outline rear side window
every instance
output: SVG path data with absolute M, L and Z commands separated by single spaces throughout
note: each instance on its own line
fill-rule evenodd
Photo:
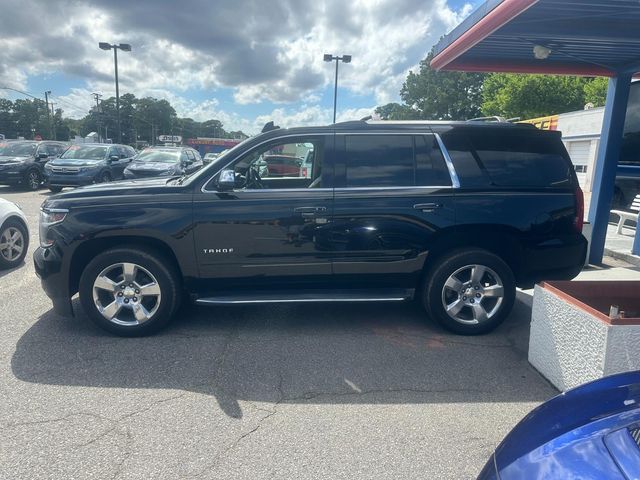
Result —
M 497 186 L 548 187 L 566 186 L 571 184 L 571 166 L 565 157 L 564 148 L 560 140 L 543 133 L 536 132 L 524 133 L 487 131 L 489 132 L 474 132 L 471 141 L 474 148 L 492 183 Z
M 393 187 L 416 186 L 446 186 L 451 184 L 444 160 L 432 135 L 351 135 L 345 137 L 346 167 L 346 187 Z
M 415 185 L 414 170 L 413 137 L 408 135 L 356 135 L 345 137 L 345 148 L 347 161 L 346 180 L 346 187 L 393 186 L 411 186 Z

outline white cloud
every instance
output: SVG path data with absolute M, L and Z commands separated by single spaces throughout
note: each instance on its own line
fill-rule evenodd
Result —
M 397 100 L 400 88 L 409 70 L 415 67 L 438 39 L 471 11 L 469 3 L 456 12 L 443 0 L 320 0 L 273 0 L 267 3 L 248 0 L 221 0 L 196 4 L 151 0 L 93 0 L 86 2 L 71 0 L 4 0 L 0 22 L 0 85 L 25 90 L 29 76 L 59 74 L 84 80 L 84 86 L 65 92 L 54 91 L 53 100 L 69 117 L 80 118 L 94 105 L 91 92 L 100 92 L 106 98 L 115 94 L 113 78 L 113 54 L 97 49 L 98 41 L 131 43 L 133 51 L 119 53 L 120 92 L 131 92 L 138 97 L 151 96 L 169 100 L 179 115 L 200 120 L 219 118 L 227 128 L 256 132 L 270 119 L 283 126 L 331 123 L 332 111 L 319 105 L 323 93 L 334 83 L 334 65 L 323 62 L 323 53 L 354 55 L 352 64 L 340 64 L 340 87 L 355 96 L 373 97 L 378 105 Z M 242 105 L 269 102 L 279 104 L 271 113 L 253 118 L 243 117 L 228 109 L 221 109 L 217 97 L 221 89 L 230 89 L 235 102 Z M 357 119 L 372 113 L 372 108 L 339 110 L 338 120 Z M 208 94 L 203 102 L 190 99 L 190 89 Z M 32 14 L 47 11 L 46 15 Z

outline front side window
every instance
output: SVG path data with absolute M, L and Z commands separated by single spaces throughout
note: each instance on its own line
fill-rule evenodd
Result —
M 287 139 L 280 142 L 276 142 L 254 149 L 239 160 L 234 166 L 237 189 L 273 189 L 306 188 L 321 188 L 323 183 L 321 157 L 323 146 L 323 139 Z

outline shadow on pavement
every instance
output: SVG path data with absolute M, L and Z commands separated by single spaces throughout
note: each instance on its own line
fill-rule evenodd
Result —
M 526 359 L 530 313 L 527 296 L 520 293 L 514 312 L 504 325 L 492 334 L 479 337 L 462 337 L 449 334 L 425 320 L 417 303 L 393 304 L 322 304 L 218 307 L 214 308 L 186 307 L 169 329 L 154 337 L 131 339 L 112 337 L 93 326 L 82 312 L 75 319 L 61 318 L 50 312 L 43 315 L 19 340 L 11 362 L 13 372 L 18 379 L 33 383 L 75 386 L 117 388 L 174 389 L 212 395 L 226 414 L 234 418 L 242 418 L 241 402 L 294 403 L 388 403 L 507 402 L 544 401 L 557 392 L 529 366 Z M 81 312 L 77 299 L 73 308 Z

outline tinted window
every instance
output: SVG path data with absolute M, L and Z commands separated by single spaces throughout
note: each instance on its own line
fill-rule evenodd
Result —
M 459 130 L 451 130 L 440 135 L 451 158 L 462 187 L 470 187 L 487 186 L 490 182 L 483 172 L 478 161 L 474 155 L 468 136 L 463 132 Z
M 354 135 L 345 137 L 346 167 L 346 187 L 404 186 L 415 186 L 415 171 L 413 149 L 413 137 L 409 135 Z
M 186 150 L 186 155 L 190 161 L 195 161 L 195 157 L 192 151 L 188 150 Z
M 474 131 L 471 140 L 473 146 L 492 183 L 497 186 L 547 187 L 568 185 L 571 181 L 572 167 L 565 157 L 566 153 L 559 137 L 543 132 L 534 131 L 525 133 L 515 132 L 494 131 Z
M 436 140 L 434 136 L 415 136 L 415 143 L 416 169 L 416 185 L 423 186 L 451 186 L 451 178 L 449 174 L 443 157 Z
M 640 166 L 640 82 L 634 82 L 631 86 L 624 127 L 623 142 L 619 162 L 624 165 L 633 165 Z

